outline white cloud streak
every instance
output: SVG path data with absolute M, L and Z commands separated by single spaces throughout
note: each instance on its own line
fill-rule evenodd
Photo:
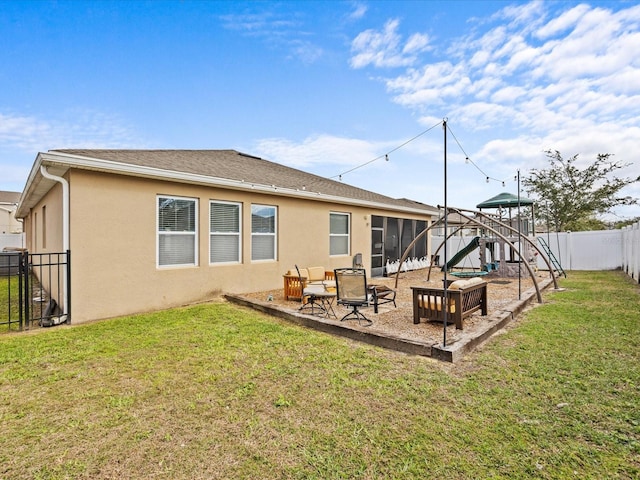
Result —
M 281 138 L 271 138 L 259 140 L 250 150 L 266 158 L 275 159 L 280 163 L 296 168 L 307 168 L 314 165 L 324 165 L 329 166 L 338 174 L 344 169 L 358 165 L 379 156 L 381 151 L 390 148 L 388 143 L 377 143 L 358 139 L 341 137 L 323 134 L 308 137 L 301 142 L 294 142 L 290 140 Z
M 267 44 L 283 48 L 289 51 L 289 58 L 296 58 L 306 64 L 312 64 L 325 55 L 325 50 L 308 37 L 313 35 L 304 28 L 302 19 L 295 15 L 280 13 L 275 9 L 252 13 L 221 15 L 220 19 L 224 28 L 241 32 L 244 36 L 257 37 L 261 39 Z M 354 14 L 367 12 L 357 8 Z M 260 7 L 263 5 L 255 4 Z
M 124 124 L 121 119 L 98 112 L 76 110 L 67 114 L 65 118 L 52 118 L 44 119 L 32 116 L 5 114 L 0 113 L 0 148 L 31 153 L 47 149 L 79 147 L 90 148 L 139 148 L 141 144 L 134 131 Z
M 353 21 L 358 20 L 364 17 L 368 10 L 368 6 L 366 4 L 358 2 L 353 3 L 353 10 L 348 16 L 349 20 Z
M 429 49 L 429 38 L 427 34 L 416 33 L 410 36 L 406 42 L 402 41 L 402 36 L 397 33 L 399 22 L 398 18 L 387 21 L 382 31 L 370 29 L 361 33 L 353 40 L 351 48 L 353 54 L 350 63 L 353 68 L 357 69 L 372 65 L 379 68 L 384 67 L 401 67 L 413 65 L 417 60 L 420 53 Z

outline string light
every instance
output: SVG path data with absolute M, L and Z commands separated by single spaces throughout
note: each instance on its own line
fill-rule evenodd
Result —
M 389 155 L 417 139 L 443 123 L 441 120 L 439 122 L 425 130 L 384 154 L 374 158 L 364 163 L 354 167 L 341 173 L 327 178 L 332 179 L 337 179 L 342 182 L 343 176 L 368 165 L 383 158 L 388 162 L 389 160 Z M 445 123 L 446 127 L 451 134 L 460 149 L 465 156 L 465 164 L 472 164 L 485 178 L 486 183 L 490 183 L 491 180 L 501 183 L 503 188 L 505 185 L 505 180 L 495 178 L 488 175 L 469 157 L 453 132 L 450 128 L 448 123 Z M 301 190 L 305 191 L 308 186 L 304 185 Z M 515 175 L 514 180 L 518 177 Z
M 427 129 L 384 154 L 377 157 L 362 164 L 352 168 L 337 175 L 328 178 L 333 179 L 338 178 L 341 180 L 343 175 L 345 175 L 363 167 L 372 163 L 384 157 L 386 161 L 389 161 L 389 154 L 393 153 L 403 147 L 419 138 L 441 124 L 443 122 L 438 122 L 438 123 Z
M 486 183 L 490 183 L 491 180 L 501 183 L 504 188 L 505 186 L 505 180 L 501 180 L 496 178 L 491 177 L 484 172 L 476 163 L 471 160 L 458 140 L 455 135 L 451 130 L 447 122 L 447 128 L 456 142 L 458 146 L 462 152 L 465 156 L 465 164 L 472 164 L 485 178 Z M 518 177 L 516 176 L 514 180 Z

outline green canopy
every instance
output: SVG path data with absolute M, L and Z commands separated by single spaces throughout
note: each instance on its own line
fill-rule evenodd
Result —
M 518 196 L 507 192 L 504 192 L 487 200 L 475 206 L 481 210 L 483 208 L 491 208 L 514 207 L 520 206 L 531 205 L 535 202 L 530 199 L 521 196 L 518 203 Z

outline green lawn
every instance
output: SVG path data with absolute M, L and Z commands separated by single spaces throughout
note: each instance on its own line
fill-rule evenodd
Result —
M 89 324 L 0 336 L 0 478 L 135 478 L 366 479 L 389 478 L 446 479 L 515 478 L 570 479 L 640 478 L 640 288 L 619 272 L 572 272 L 560 283 L 567 291 L 546 293 L 544 305 L 534 308 L 502 334 L 455 366 L 384 350 L 316 332 L 228 304 L 210 304 Z
M 2 276 L 0 279 L 0 334 L 11 330 L 18 330 L 19 326 L 19 283 L 18 276 Z M 11 320 L 11 325 L 9 325 L 9 320 Z

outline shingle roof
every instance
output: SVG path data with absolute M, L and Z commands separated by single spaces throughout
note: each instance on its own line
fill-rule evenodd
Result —
M 3 204 L 17 204 L 20 198 L 20 192 L 2 191 L 0 191 L 0 203 Z
M 84 149 L 61 149 L 49 151 L 52 153 L 59 153 L 163 170 L 245 182 L 249 184 L 270 185 L 281 188 L 320 193 L 349 199 L 380 203 L 399 208 L 406 208 L 410 206 L 415 209 L 422 210 L 431 215 L 433 207 L 415 202 L 408 203 L 406 199 L 396 199 L 345 184 L 233 150 L 106 150 Z

